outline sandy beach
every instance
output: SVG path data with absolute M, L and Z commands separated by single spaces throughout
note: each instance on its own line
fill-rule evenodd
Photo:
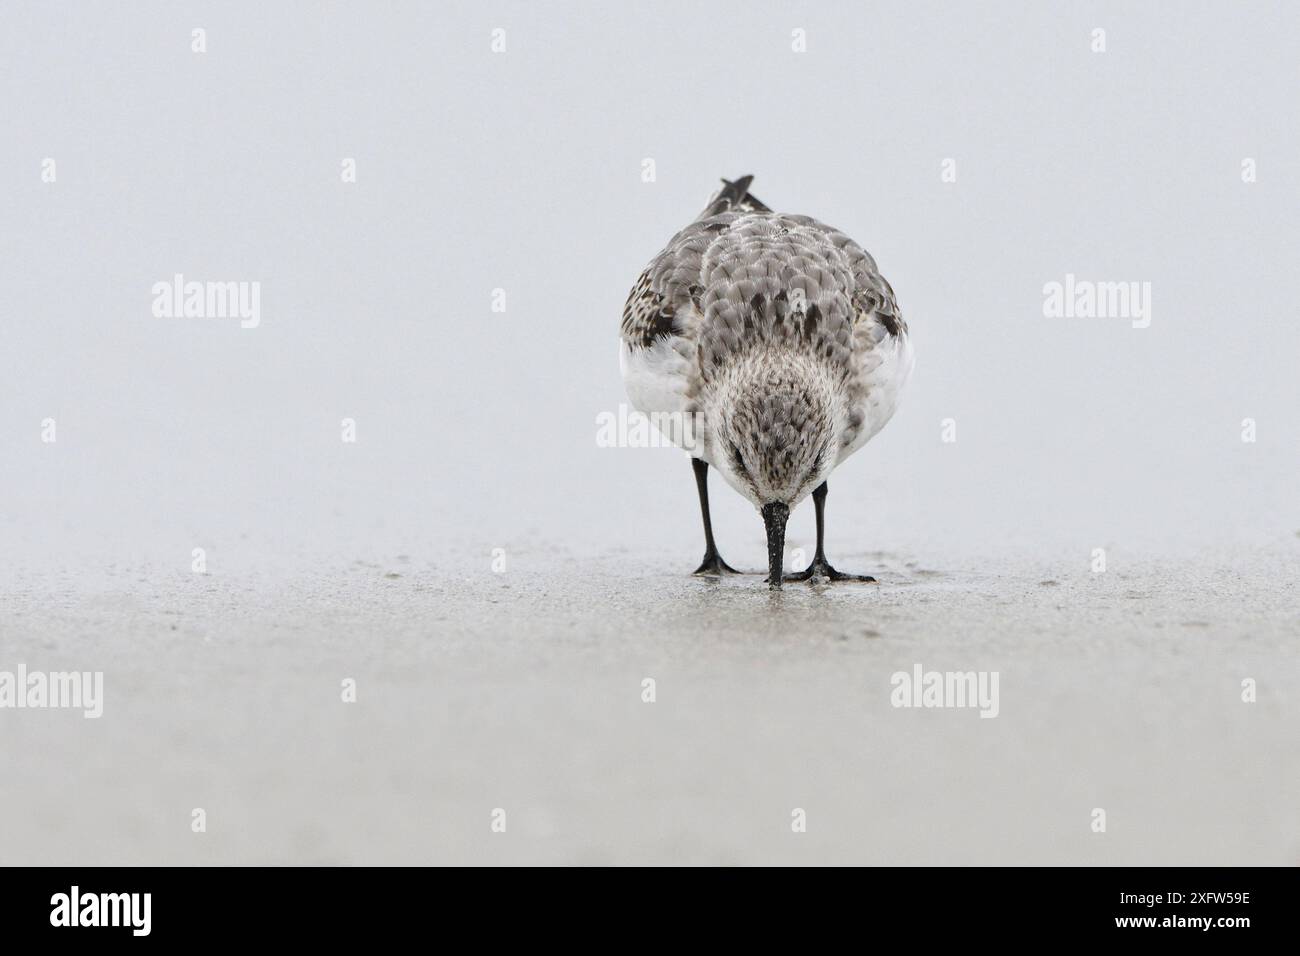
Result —
M 875 553 L 846 555 L 843 563 L 877 570 L 880 584 L 765 590 L 758 574 L 712 582 L 669 571 L 674 555 L 562 557 L 545 570 L 526 556 L 507 574 L 462 574 L 407 558 L 354 562 L 281 583 L 110 568 L 93 590 L 47 573 L 24 578 L 0 612 L 1 658 L 47 669 L 92 668 L 105 671 L 104 716 L 92 721 L 70 711 L 6 711 L 0 748 L 4 862 L 17 864 L 472 863 L 1295 864 L 1300 861 L 1297 797 L 1296 550 L 1256 554 L 1250 568 L 1161 560 L 1095 575 L 1077 562 L 984 566 Z M 890 676 L 919 664 L 927 669 L 999 672 L 1000 712 L 892 707 Z M 1257 681 L 1258 701 L 1242 703 L 1242 679 Z M 207 832 L 191 832 L 192 809 L 206 810 Z M 1091 812 L 1106 810 L 1106 833 L 1091 832 Z M 342 680 L 356 680 L 356 703 L 342 702 Z M 505 833 L 490 828 L 495 809 L 506 810 Z M 806 812 L 806 832 L 791 831 L 796 808 Z M 654 703 L 643 702 L 644 679 L 654 680 Z

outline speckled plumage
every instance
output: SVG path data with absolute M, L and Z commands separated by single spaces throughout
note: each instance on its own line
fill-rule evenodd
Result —
M 806 216 L 774 213 L 748 193 L 749 177 L 727 185 L 698 218 L 676 234 L 639 276 L 623 313 L 621 360 L 629 397 L 645 413 L 683 413 L 695 416 L 699 445 L 690 450 L 718 469 L 733 487 L 759 506 L 775 499 L 792 507 L 889 420 L 913 365 L 908 330 L 889 284 L 881 275 L 873 258 L 843 233 Z

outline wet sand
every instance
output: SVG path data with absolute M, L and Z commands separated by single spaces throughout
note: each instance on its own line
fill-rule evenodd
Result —
M 467 863 L 1298 864 L 1300 799 L 1297 550 L 1283 546 L 1203 560 L 1148 560 L 1094 574 L 1079 560 L 920 562 L 898 554 L 833 555 L 844 569 L 876 572 L 881 583 L 765 590 L 758 574 L 713 583 L 680 573 L 681 553 L 515 554 L 502 575 L 448 556 L 441 566 L 406 557 L 337 563 L 278 580 L 266 574 L 200 575 L 116 566 L 88 583 L 84 573 L 21 572 L 0 612 L 0 668 L 104 670 L 104 716 L 52 710 L 0 710 L 0 858 L 8 864 Z M 924 670 L 999 672 L 998 717 L 982 720 L 976 710 L 892 707 L 891 674 Z M 191 833 L 191 810 L 206 810 L 207 832 Z M 1091 832 L 1093 808 L 1106 810 L 1106 833 Z M 1257 681 L 1257 702 L 1241 701 L 1244 678 Z M 341 701 L 343 680 L 356 680 L 356 703 Z M 492 832 L 494 809 L 505 809 L 506 832 Z M 794 810 L 804 810 L 807 832 L 792 832 Z M 654 679 L 655 702 L 642 701 L 646 678 Z

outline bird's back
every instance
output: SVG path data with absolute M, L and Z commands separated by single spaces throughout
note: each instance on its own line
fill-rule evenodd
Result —
M 629 347 L 647 347 L 663 337 L 687 336 L 720 346 L 739 343 L 764 328 L 745 324 L 746 316 L 758 311 L 776 311 L 810 329 L 821 326 L 833 340 L 862 322 L 878 322 L 886 334 L 897 335 L 906 330 L 891 287 L 880 274 L 873 258 L 843 233 L 806 216 L 763 211 L 745 212 L 728 211 L 696 220 L 675 235 L 640 276 L 627 301 L 622 322 L 622 338 Z M 772 310 L 771 303 L 785 305 Z
M 627 301 L 622 326 L 625 376 L 634 401 L 645 411 L 688 411 L 734 366 L 759 354 L 812 363 L 844 389 L 850 422 L 846 423 L 846 454 L 880 428 L 892 413 L 897 392 L 911 367 L 907 330 L 888 282 L 881 276 L 873 258 L 848 236 L 807 216 L 783 214 L 760 208 L 729 208 L 719 212 L 716 201 L 703 215 L 678 233 L 643 272 Z M 636 399 L 640 390 L 651 404 L 677 403 L 671 408 L 646 408 Z M 639 389 L 649 379 L 669 388 Z

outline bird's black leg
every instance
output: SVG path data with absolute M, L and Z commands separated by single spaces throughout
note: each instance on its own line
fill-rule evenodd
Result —
M 877 579 L 867 575 L 858 575 L 839 572 L 829 565 L 824 553 L 824 511 L 828 488 L 824 481 L 812 494 L 815 509 L 817 540 L 815 557 L 808 568 L 803 571 L 785 576 L 785 581 L 802 581 L 823 578 L 833 581 L 848 581 L 873 582 Z
M 707 476 L 708 464 L 701 458 L 692 457 L 692 464 L 696 480 L 703 521 L 706 549 L 703 561 L 693 574 L 700 575 L 721 575 L 725 573 L 739 573 L 722 559 L 716 547 L 712 532 L 707 487 Z

